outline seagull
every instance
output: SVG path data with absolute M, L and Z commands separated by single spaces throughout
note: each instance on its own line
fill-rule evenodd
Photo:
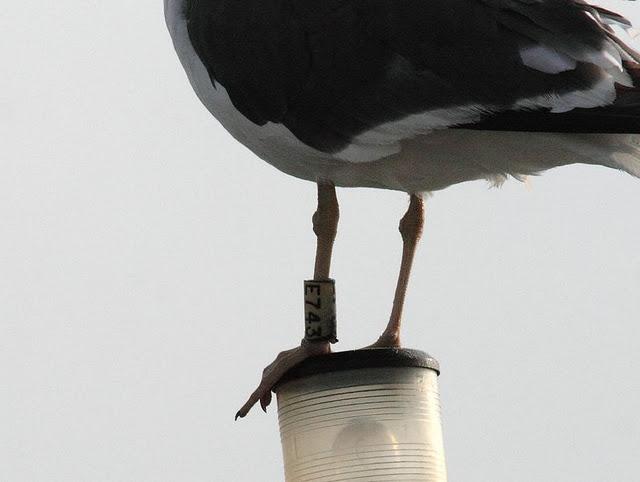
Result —
M 372 347 L 399 347 L 402 312 L 414 254 L 424 226 L 424 194 L 462 182 L 484 179 L 498 185 L 510 177 L 521 179 L 555 167 L 578 163 L 607 166 L 640 177 L 640 40 L 630 20 L 606 8 L 580 0 L 164 0 L 165 18 L 175 48 L 193 89 L 206 108 L 235 139 L 280 171 L 317 184 L 318 202 L 312 223 L 317 239 L 314 280 L 330 280 L 331 257 L 339 216 L 336 187 L 365 187 L 402 191 L 409 195 L 409 208 L 399 223 L 404 249 L 389 323 Z M 244 417 L 258 401 L 266 412 L 273 386 L 286 371 L 308 357 L 330 353 L 332 340 L 308 341 L 282 353 L 264 370 L 261 382 L 235 417 Z

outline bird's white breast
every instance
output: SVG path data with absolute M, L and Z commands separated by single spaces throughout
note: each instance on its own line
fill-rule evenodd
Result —
M 217 82 L 214 86 L 207 71 L 190 42 L 184 11 L 185 0 L 164 0 L 166 22 L 179 58 L 194 90 L 202 103 L 233 137 L 250 149 L 261 158 L 278 168 L 294 176 L 315 180 L 317 177 L 308 172 L 300 175 L 298 166 L 308 159 L 318 161 L 329 158 L 329 155 L 316 150 L 299 141 L 287 128 L 280 124 L 268 123 L 262 126 L 256 125 L 241 114 L 234 106 L 225 88 Z

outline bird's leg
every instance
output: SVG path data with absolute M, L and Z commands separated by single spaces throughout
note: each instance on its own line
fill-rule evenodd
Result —
M 400 221 L 399 228 L 403 241 L 403 248 L 401 265 L 398 279 L 396 287 L 392 310 L 388 324 L 383 333 L 378 340 L 372 347 L 400 347 L 400 330 L 402 314 L 409 279 L 413 261 L 417 246 L 422 234 L 424 225 L 424 200 L 420 195 L 412 194 L 410 200 L 410 204 L 408 210 Z
M 337 233 L 337 229 L 339 218 L 339 208 L 335 188 L 332 184 L 324 183 L 318 183 L 318 207 L 313 216 L 313 230 L 317 237 L 317 243 L 314 274 L 314 279 L 319 281 L 329 279 L 332 254 L 334 241 Z
M 334 185 L 326 182 L 318 182 L 318 206 L 313 218 L 313 228 L 317 238 L 317 244 L 314 274 L 314 280 L 321 281 L 329 279 L 332 252 L 339 218 L 339 208 Z M 280 353 L 272 363 L 264 369 L 261 382 L 245 404 L 236 415 L 236 419 L 245 417 L 253 406 L 259 401 L 262 408 L 265 412 L 272 399 L 271 391 L 273 387 L 289 369 L 311 356 L 326 354 L 331 352 L 330 341 L 308 341 L 303 339 L 300 346 Z

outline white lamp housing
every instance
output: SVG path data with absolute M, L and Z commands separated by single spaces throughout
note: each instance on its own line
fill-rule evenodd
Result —
M 401 481 L 443 482 L 447 481 L 440 413 L 438 384 L 439 366 L 437 361 L 423 352 L 412 350 L 383 348 L 342 352 L 309 359 L 286 374 L 277 386 L 278 413 L 284 458 L 286 482 Z

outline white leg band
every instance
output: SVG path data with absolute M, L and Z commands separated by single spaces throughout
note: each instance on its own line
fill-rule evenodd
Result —
M 331 343 L 337 343 L 336 308 L 335 285 L 335 280 L 309 280 L 304 282 L 305 318 L 305 340 L 309 342 L 327 341 Z

